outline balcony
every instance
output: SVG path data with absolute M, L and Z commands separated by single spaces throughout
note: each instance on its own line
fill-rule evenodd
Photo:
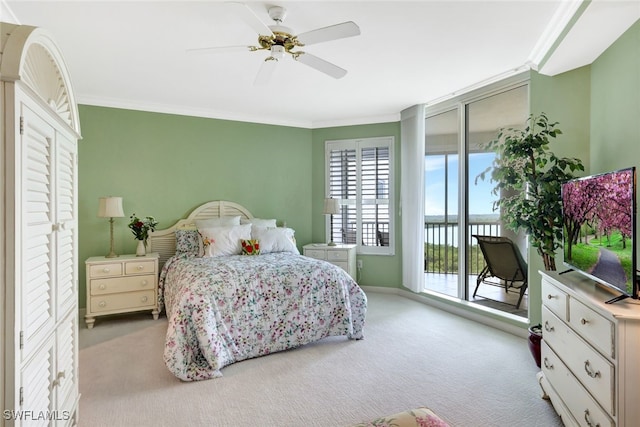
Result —
M 425 289 L 451 296 L 458 297 L 458 223 L 454 221 L 425 221 L 425 266 Z M 493 221 L 469 221 L 468 275 L 467 288 L 470 301 L 494 309 L 524 317 L 528 317 L 528 295 L 525 295 L 518 310 L 515 307 L 519 294 L 517 290 L 505 291 L 504 286 L 499 283 L 495 286 L 481 285 L 475 298 L 472 295 L 475 288 L 478 275 L 486 265 L 484 258 L 480 249 L 472 235 L 480 235 L 501 236 L 501 226 L 499 222 Z

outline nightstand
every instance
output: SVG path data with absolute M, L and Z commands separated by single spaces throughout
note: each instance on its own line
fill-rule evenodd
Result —
M 356 245 L 352 244 L 337 244 L 334 246 L 330 246 L 325 243 L 321 244 L 315 243 L 308 244 L 303 247 L 303 255 L 309 257 L 324 260 L 340 267 L 344 270 L 355 280 L 357 280 L 356 263 Z
M 151 310 L 154 319 L 158 319 L 158 264 L 159 254 L 151 253 L 144 256 L 124 255 L 115 258 L 97 257 L 91 257 L 86 260 L 86 291 L 87 297 L 85 321 L 89 329 L 93 328 L 96 316 Z

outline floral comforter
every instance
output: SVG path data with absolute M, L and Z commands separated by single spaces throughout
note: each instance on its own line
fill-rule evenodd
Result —
M 365 293 L 348 274 L 340 268 L 326 262 L 290 253 L 271 253 L 257 256 L 196 257 L 176 256 L 167 261 L 160 275 L 160 297 L 167 310 L 168 326 L 164 354 L 165 363 L 172 374 L 185 381 L 202 380 L 222 376 L 220 369 L 235 362 L 296 347 L 330 336 L 346 335 L 350 339 L 362 339 L 367 303 Z

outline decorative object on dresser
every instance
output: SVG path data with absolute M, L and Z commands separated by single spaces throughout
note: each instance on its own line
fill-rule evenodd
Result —
M 2 130 L 0 134 L 0 190 L 3 195 L 0 205 L 0 237 L 3 244 L 0 253 L 1 294 L 0 299 L 0 406 L 4 414 L 0 424 L 9 426 L 48 425 L 64 427 L 77 425 L 78 389 L 78 260 L 78 231 L 77 224 L 78 202 L 78 141 L 81 137 L 78 110 L 69 74 L 60 50 L 49 32 L 39 28 L 2 22 L 0 36 L 0 119 Z
M 140 258 L 135 255 L 122 255 L 116 260 L 105 257 L 92 257 L 86 260 L 86 292 L 87 296 L 85 320 L 88 328 L 93 328 L 96 316 L 151 310 L 154 319 L 158 319 L 158 261 L 159 257 L 157 253 L 149 253 L 144 258 Z
M 610 426 L 626 427 L 636 425 L 640 417 L 640 388 L 640 339 L 640 306 L 637 300 L 626 299 L 615 304 L 605 304 L 611 297 L 611 293 L 580 274 L 573 272 L 561 275 L 555 272 L 542 272 L 542 320 L 543 334 L 541 350 L 542 371 L 537 375 L 545 398 L 549 398 L 565 425 Z
M 118 256 L 114 250 L 114 218 L 123 217 L 125 216 L 123 211 L 122 198 L 110 196 L 108 197 L 103 197 L 99 198 L 99 202 L 98 217 L 103 218 L 109 218 L 110 228 L 110 251 L 106 257 L 109 258 L 113 258 Z
M 158 223 L 153 216 L 148 216 L 141 219 L 137 217 L 135 213 L 130 216 L 130 222 L 128 225 L 138 242 L 136 253 L 137 256 L 145 256 L 146 252 L 147 240 L 150 232 L 154 231 Z
M 339 214 L 340 212 L 340 205 L 338 199 L 330 198 L 324 198 L 324 205 L 323 214 L 328 215 L 329 217 L 329 234 L 330 236 L 328 246 L 333 246 L 337 245 L 333 241 L 332 215 Z
M 344 270 L 355 280 L 357 280 L 356 259 L 356 245 L 352 244 L 337 244 L 331 245 L 327 244 L 311 243 L 313 244 L 308 244 L 303 247 L 303 255 L 310 257 L 327 261 L 340 267 Z

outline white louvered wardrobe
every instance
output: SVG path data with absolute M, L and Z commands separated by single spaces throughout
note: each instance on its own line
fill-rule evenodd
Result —
M 0 291 L 0 331 L 2 335 L 0 357 L 0 401 L 2 405 L 0 423 L 9 426 L 41 425 L 66 426 L 77 424 L 78 393 L 78 257 L 77 200 L 77 142 L 80 137 L 79 117 L 67 69 L 57 45 L 46 30 L 29 26 L 0 23 L 0 108 L 2 149 L 0 153 L 0 187 L 2 191 L 0 242 Z

